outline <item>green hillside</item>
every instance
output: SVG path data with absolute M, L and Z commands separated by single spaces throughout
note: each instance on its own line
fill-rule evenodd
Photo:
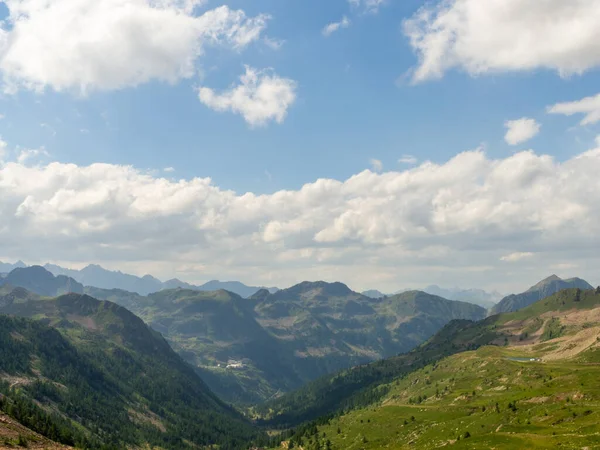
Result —
M 244 419 L 214 396 L 189 365 L 182 360 L 159 334 L 126 309 L 110 302 L 97 300 L 85 295 L 71 294 L 55 298 L 38 298 L 18 288 L 7 294 L 6 286 L 0 297 L 0 313 L 30 317 L 38 320 L 21 319 L 3 316 L 0 326 L 0 371 L 4 396 L 3 408 L 16 417 L 31 415 L 18 412 L 19 401 L 25 403 L 20 408 L 26 411 L 30 408 L 40 416 L 34 424 L 23 423 L 34 430 L 65 444 L 84 442 L 86 447 L 141 445 L 145 443 L 171 449 L 217 444 L 224 449 L 243 448 L 258 435 Z M 67 438 L 52 436 L 38 428 L 45 426 L 65 430 Z M 49 422 L 44 413 L 60 419 L 57 426 L 43 425 Z
M 459 449 L 565 448 L 569 449 L 598 448 L 600 433 L 598 418 L 600 414 L 600 365 L 569 361 L 551 363 L 521 362 L 509 360 L 519 352 L 496 347 L 483 347 L 477 351 L 461 353 L 419 370 L 387 386 L 388 391 L 378 404 L 357 410 L 331 419 L 323 425 L 294 438 L 296 446 L 309 450 L 319 448 L 336 450 L 369 449 L 433 449 L 447 446 Z M 600 350 L 590 354 L 597 359 L 600 355 Z
M 563 291 L 515 313 L 497 315 L 478 323 L 454 322 L 415 352 L 341 373 L 312 384 L 271 404 L 267 424 L 291 424 L 293 419 L 317 419 L 318 413 L 335 412 L 332 417 L 319 419 L 315 424 L 300 428 L 292 439 L 294 447 L 300 444 L 305 450 L 322 449 L 438 448 L 444 446 L 463 448 L 597 448 L 600 434 L 598 419 L 600 411 L 600 291 L 572 289 Z M 293 413 L 303 402 L 312 406 L 303 409 L 303 417 Z M 314 409 L 315 400 L 322 406 L 330 405 L 329 411 Z

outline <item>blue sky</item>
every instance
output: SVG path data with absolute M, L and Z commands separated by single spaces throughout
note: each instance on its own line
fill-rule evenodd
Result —
M 421 160 L 443 162 L 462 150 L 474 149 L 484 142 L 489 155 L 500 158 L 515 150 L 504 142 L 504 120 L 526 116 L 538 118 L 546 124 L 543 133 L 530 144 L 564 160 L 590 145 L 596 135 L 586 130 L 567 131 L 577 120 L 545 116 L 547 105 L 595 94 L 599 79 L 597 70 L 565 81 L 552 72 L 537 70 L 511 75 L 503 74 L 473 78 L 456 70 L 442 80 L 415 85 L 398 80 L 418 62 L 402 30 L 402 21 L 418 9 L 420 1 L 389 2 L 376 14 L 353 10 L 346 1 L 283 1 L 229 2 L 230 8 L 242 8 L 251 16 L 266 12 L 272 16 L 266 34 L 285 43 L 277 51 L 259 43 L 242 52 L 212 49 L 202 64 L 207 72 L 205 82 L 222 89 L 235 82 L 245 63 L 256 67 L 272 67 L 280 74 L 298 81 L 298 99 L 283 124 L 252 128 L 239 116 L 211 111 L 198 101 L 193 91 L 199 80 L 194 77 L 171 86 L 160 81 L 113 92 L 96 92 L 83 97 L 48 90 L 42 95 L 23 92 L 2 98 L 0 107 L 6 118 L 0 125 L 4 140 L 26 148 L 45 147 L 54 160 L 85 165 L 99 161 L 157 170 L 173 166 L 175 177 L 212 177 L 219 186 L 239 192 L 272 192 L 282 189 L 295 189 L 320 177 L 344 179 L 368 167 L 371 158 L 380 159 L 389 171 L 403 168 L 396 161 L 407 153 Z M 321 32 L 324 26 L 346 15 L 352 19 L 352 26 L 325 38 Z
M 25 26 L 36 18 L 77 19 L 76 12 L 86 0 L 60 0 L 61 11 L 29 10 L 19 17 L 15 0 L 1 4 L 7 36 L 1 68 L 5 87 L 0 102 L 0 135 L 5 143 L 5 161 L 15 164 L 24 150 L 38 150 L 20 162 L 31 170 L 57 162 L 83 168 L 100 161 L 117 167 L 134 166 L 136 173 L 171 182 L 210 177 L 216 190 L 275 195 L 282 190 L 293 192 L 322 178 L 343 182 L 368 169 L 402 175 L 428 161 L 443 165 L 462 152 L 482 148 L 488 161 L 504 161 L 525 150 L 552 157 L 558 166 L 593 148 L 600 130 L 596 120 L 581 126 L 584 110 L 575 103 L 567 113 L 549 115 L 548 108 L 558 103 L 579 101 L 598 94 L 600 57 L 592 24 L 598 12 L 597 2 L 581 0 L 575 9 L 567 11 L 558 0 L 535 6 L 532 0 L 508 0 L 509 16 L 493 19 L 498 2 L 490 2 L 488 15 L 475 11 L 473 0 L 428 3 L 425 10 L 444 18 L 458 45 L 447 39 L 441 55 L 420 79 L 416 79 L 425 57 L 437 54 L 434 40 L 421 52 L 409 38 L 406 25 L 424 11 L 419 0 L 388 1 L 369 10 L 369 0 L 350 2 L 346 0 L 268 0 L 226 2 L 230 11 L 243 10 L 246 21 L 263 14 L 269 16 L 259 34 L 240 46 L 225 33 L 193 60 L 194 72 L 165 82 L 160 67 L 143 81 L 119 80 L 120 65 L 111 65 L 110 38 L 105 46 L 87 46 L 77 53 L 68 45 L 43 53 L 41 65 L 32 62 L 44 39 L 62 43 L 91 39 L 90 35 L 47 35 Z M 215 267 L 204 259 L 210 245 L 183 261 L 139 256 L 111 258 L 101 251 L 59 254 L 51 249 L 39 258 L 78 265 L 101 258 L 105 265 L 170 275 L 182 272 L 189 278 L 242 278 L 248 282 L 269 272 L 260 282 L 292 283 L 299 272 L 313 278 L 323 263 L 309 256 L 306 270 L 290 266 L 286 274 L 273 268 L 250 271 L 242 261 Z M 206 87 L 218 95 L 238 84 L 246 65 L 285 82 L 293 96 L 279 121 L 270 116 L 257 126 L 231 110 L 219 111 L 198 100 L 198 87 Z M 581 255 L 555 256 L 564 249 L 548 249 L 542 243 L 520 244 L 493 248 L 492 263 L 479 256 L 476 265 L 498 269 L 499 258 L 514 254 L 553 253 L 552 262 L 530 276 L 535 277 L 562 265 L 576 270 L 592 261 Z M 507 144 L 505 121 L 532 118 L 540 132 L 516 145 Z M 427 262 L 427 270 L 439 267 L 441 272 L 421 277 L 418 282 L 452 282 L 457 276 L 448 259 Z M 153 64 L 157 51 L 141 58 L 147 36 L 132 39 L 132 65 Z M 370 277 L 360 280 L 360 287 L 406 287 L 407 279 Z M 280 218 L 270 216 L 245 235 L 264 231 L 273 222 L 286 225 L 304 215 L 299 212 Z M 128 3 L 152 9 L 148 0 L 110 0 L 98 15 L 99 25 L 113 7 Z M 93 59 L 91 78 L 68 77 L 69 65 L 84 64 Z M 524 53 L 513 30 L 529 29 L 537 42 Z M 414 236 L 399 236 L 388 230 L 384 242 L 411 249 Z M 182 14 L 195 19 L 223 4 L 212 0 Z M 108 238 L 74 233 L 70 242 L 75 246 L 93 241 L 106 247 Z M 463 274 L 456 283 L 498 287 L 491 274 L 480 280 Z M 0 259 L 25 258 L 34 253 L 25 248 L 0 249 Z M 359 232 L 347 246 L 370 253 L 372 242 Z M 570 40 L 565 23 L 571 13 L 585 38 Z M 304 243 L 286 241 L 278 251 L 317 251 Z M 440 233 L 433 232 L 425 248 L 448 247 L 451 253 L 462 250 L 440 242 Z M 324 265 L 331 277 L 354 277 L 334 262 Z M 323 28 L 346 17 L 350 24 L 325 37 Z M 421 38 L 435 36 L 435 22 L 421 28 Z M 535 225 L 529 231 L 547 235 L 554 225 Z M 548 51 L 544 43 L 559 38 L 561 51 Z M 229 244 L 232 251 L 257 251 L 241 244 Z M 496 41 L 474 34 L 486 29 L 498 37 Z M 413 163 L 398 162 L 407 155 L 414 157 Z M 265 254 L 265 261 L 275 258 L 271 248 Z M 374 267 L 388 264 L 374 256 Z M 115 77 L 108 87 L 101 77 Z M 180 8 L 178 1 L 170 0 L 171 9 Z M 19 25 L 21 44 L 13 32 Z M 175 47 L 165 45 L 160 56 Z M 476 231 L 488 225 L 483 218 Z M 118 220 L 120 212 L 105 216 Z M 38 201 L 54 204 L 51 197 Z M 204 273 L 188 266 L 197 264 Z M 429 200 L 422 208 L 432 208 Z M 321 241 L 318 251 L 326 251 Z

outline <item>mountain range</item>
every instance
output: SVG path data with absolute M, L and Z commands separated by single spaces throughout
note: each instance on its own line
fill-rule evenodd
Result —
M 507 297 L 517 311 L 490 315 L 482 307 L 414 290 L 375 299 L 353 291 L 342 283 L 306 282 L 273 293 L 261 288 L 247 299 L 225 289 L 209 292 L 183 288 L 165 289 L 145 296 L 123 290 L 84 286 L 66 275 L 54 276 L 40 266 L 14 269 L 0 281 L 0 445 L 60 448 L 64 445 L 88 448 L 219 448 L 225 450 L 260 448 L 348 449 L 433 448 L 450 445 L 458 448 L 591 447 L 597 434 L 600 368 L 600 287 L 594 290 L 584 280 L 549 277 L 524 293 Z M 252 423 L 223 401 L 234 402 L 253 418 Z M 520 309 L 536 295 L 541 298 Z
M 202 291 L 214 291 L 222 289 L 235 293 L 244 298 L 249 297 L 262 289 L 266 289 L 272 294 L 279 289 L 275 287 L 268 288 L 252 286 L 248 286 L 238 281 L 221 282 L 216 279 L 200 285 L 194 285 L 175 278 L 163 282 L 150 274 L 140 277 L 118 271 L 110 271 L 96 264 L 91 264 L 80 270 L 69 269 L 53 264 L 44 264 L 44 268 L 56 276 L 60 275 L 69 277 L 81 284 L 106 289 L 119 289 L 144 295 L 167 289 L 181 288 Z M 490 309 L 503 297 L 497 291 L 489 292 L 478 289 L 443 288 L 436 285 L 429 285 L 421 291 L 448 299 L 469 302 Z M 412 289 L 405 289 L 389 295 L 375 289 L 362 292 L 364 296 L 375 299 L 406 292 Z M 0 277 L 16 268 L 24 268 L 28 266 L 21 261 L 14 264 L 0 263 Z
M 111 271 L 93 263 L 80 270 L 66 268 L 52 264 L 44 264 L 44 268 L 55 276 L 63 276 L 68 277 L 85 286 L 91 286 L 106 289 L 120 289 L 144 295 L 166 289 L 182 288 L 200 291 L 211 291 L 223 289 L 233 292 L 245 298 L 250 296 L 265 287 L 257 287 L 249 286 L 237 281 L 222 282 L 214 279 L 202 285 L 194 285 L 175 278 L 164 282 L 150 275 L 140 277 L 118 271 Z M 29 266 L 19 260 L 16 264 L 0 263 L 0 274 L 6 274 L 17 268 L 25 268 Z M 272 292 L 277 292 L 277 287 L 265 288 Z
M 14 270 L 4 279 L 4 283 L 25 288 L 44 296 L 60 294 L 68 284 L 97 299 L 110 301 L 127 308 L 164 336 L 178 353 L 194 366 L 213 391 L 226 401 L 248 405 L 294 389 L 320 376 L 356 365 L 391 356 L 412 349 L 434 334 L 451 319 L 481 319 L 488 313 L 484 308 L 468 303 L 452 301 L 418 291 L 413 291 L 378 299 L 372 299 L 351 290 L 343 283 L 306 282 L 272 293 L 263 288 L 247 299 L 225 290 L 207 292 L 180 288 L 159 291 L 145 296 L 119 289 L 105 289 L 81 285 L 63 275 L 56 277 L 40 266 Z

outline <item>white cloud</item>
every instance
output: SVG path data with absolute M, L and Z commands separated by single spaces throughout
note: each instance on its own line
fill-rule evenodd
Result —
M 162 170 L 167 173 L 171 173 L 175 172 L 175 168 L 171 167 L 167 167 Z
M 283 122 L 291 105 L 295 102 L 297 86 L 296 82 L 290 79 L 280 77 L 270 70 L 259 70 L 246 66 L 245 74 L 240 77 L 240 83 L 219 94 L 209 87 L 200 87 L 199 92 L 199 98 L 201 102 L 210 108 L 220 112 L 229 111 L 242 115 L 251 126 L 264 126 L 270 121 Z
M 582 126 L 593 124 L 600 122 L 600 93 L 599 95 L 587 97 L 577 101 L 570 102 L 558 103 L 548 108 L 548 112 L 552 114 L 560 114 L 570 116 L 577 114 L 583 114 L 584 116 L 581 122 Z
M 419 161 L 418 160 L 415 156 L 411 155 L 405 154 L 398 160 L 398 163 L 402 164 L 413 165 L 417 163 Z
M 412 77 L 415 82 L 440 78 L 451 68 L 460 68 L 473 75 L 503 72 L 528 71 L 540 68 L 554 70 L 565 76 L 582 73 L 600 65 L 600 3 L 596 0 L 484 0 L 446 0 L 424 6 L 412 17 L 404 22 L 404 31 L 420 61 Z
M 505 122 L 505 127 L 507 131 L 505 135 L 505 141 L 509 144 L 514 146 L 525 142 L 531 139 L 537 135 L 541 129 L 541 125 L 534 119 L 524 117 L 516 120 L 510 120 Z
M 357 9 L 361 9 L 366 12 L 371 13 L 377 13 L 380 7 L 388 1 L 386 0 L 348 0 L 348 2 L 352 7 Z
M 217 187 L 210 179 L 171 179 L 126 166 L 103 164 L 81 166 L 53 162 L 46 165 L 5 162 L 0 169 L 0 259 L 38 261 L 98 262 L 111 268 L 193 280 L 214 277 L 236 278 L 259 284 L 289 284 L 306 279 L 342 280 L 354 287 L 373 285 L 392 291 L 396 285 L 425 285 L 429 282 L 498 286 L 507 291 L 516 283 L 525 287 L 547 275 L 552 265 L 570 262 L 581 266 L 578 276 L 595 278 L 600 255 L 600 147 L 560 163 L 548 155 L 520 152 L 503 159 L 490 159 L 480 150 L 464 152 L 442 164 L 427 162 L 405 171 L 378 173 L 366 170 L 345 180 L 319 179 L 296 190 L 284 190 L 269 194 L 237 193 Z M 515 272 L 528 258 L 517 260 L 524 248 L 540 259 L 535 268 Z M 201 273 L 183 268 L 205 266 Z M 511 259 L 513 264 L 504 264 L 502 257 Z
M 208 11 L 198 16 L 194 15 L 194 10 L 201 2 L 197 0 L 56 0 L 50 1 L 28 0 L 5 0 L 9 15 L 0 30 L 0 69 L 7 92 L 23 88 L 41 91 L 48 87 L 57 91 L 74 90 L 84 93 L 94 90 L 110 90 L 139 85 L 154 79 L 171 83 L 194 75 L 197 61 L 206 45 L 222 45 L 237 49 L 245 47 L 251 42 L 259 39 L 269 17 L 263 14 L 250 19 L 242 10 L 235 11 L 223 6 Z
M 18 153 L 17 160 L 18 164 L 24 165 L 32 160 L 38 159 L 43 156 L 48 157 L 50 156 L 48 152 L 43 148 L 38 149 L 26 149 L 22 150 Z
M 381 172 L 383 169 L 383 162 L 377 159 L 370 159 L 370 161 L 369 162 L 371 166 L 373 171 L 377 172 Z
M 341 21 L 331 23 L 325 26 L 322 31 L 322 34 L 327 37 L 342 28 L 348 28 L 351 24 L 350 20 L 345 16 L 344 16 Z
M 527 252 L 517 252 L 501 257 L 501 261 L 508 262 L 517 262 L 525 259 L 529 259 L 533 257 L 535 253 Z

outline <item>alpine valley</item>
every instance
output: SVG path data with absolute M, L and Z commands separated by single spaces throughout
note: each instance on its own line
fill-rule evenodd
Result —
M 391 295 L 359 294 L 342 283 L 306 282 L 281 290 L 259 288 L 246 297 L 225 289 L 207 291 L 193 285 L 165 286 L 146 295 L 113 287 L 85 285 L 66 272 L 55 276 L 44 267 L 19 265 L 0 278 L 0 449 L 26 445 L 32 448 L 211 448 L 228 449 L 273 448 L 325 449 L 480 448 L 593 448 L 600 434 L 596 416 L 600 413 L 600 290 L 577 278 L 564 280 L 552 275 L 522 294 L 508 296 L 490 310 L 475 304 L 492 301 L 484 291 L 446 291 L 469 297 L 472 302 L 457 301 L 416 290 Z

